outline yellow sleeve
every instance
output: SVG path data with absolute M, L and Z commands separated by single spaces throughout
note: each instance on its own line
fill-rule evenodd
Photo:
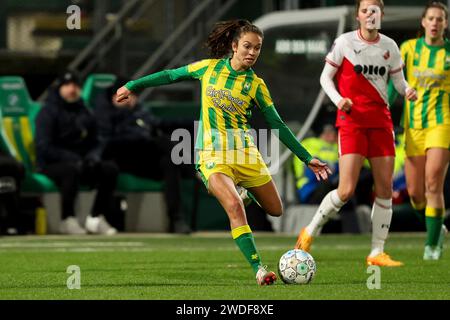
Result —
M 208 68 L 212 60 L 210 59 L 205 59 L 189 64 L 187 67 L 188 71 L 193 77 L 197 79 L 201 79 Z

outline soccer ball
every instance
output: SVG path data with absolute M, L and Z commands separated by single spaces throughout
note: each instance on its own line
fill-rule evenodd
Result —
M 278 266 L 278 272 L 283 282 L 287 284 L 306 284 L 310 283 L 313 279 L 315 275 L 316 271 L 316 265 L 314 260 L 312 256 L 308 253 L 302 250 L 298 249 L 290 250 L 281 256 Z

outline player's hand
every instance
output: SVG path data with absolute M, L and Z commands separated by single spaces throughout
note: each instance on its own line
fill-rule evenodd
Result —
M 125 86 L 123 86 L 117 90 L 116 95 L 116 102 L 120 102 L 124 100 L 128 99 L 128 97 L 131 93 L 130 89 L 129 91 Z
M 353 105 L 353 103 L 351 99 L 347 98 L 343 98 L 338 104 L 337 108 L 349 114 Z
M 407 88 L 405 91 L 405 98 L 410 101 L 416 101 L 418 97 L 417 98 L 417 93 L 415 89 L 411 88 Z
M 326 180 L 332 173 L 331 169 L 330 169 L 326 163 L 324 163 L 317 159 L 313 158 L 309 163 L 308 166 L 314 173 L 318 181 L 322 180 Z

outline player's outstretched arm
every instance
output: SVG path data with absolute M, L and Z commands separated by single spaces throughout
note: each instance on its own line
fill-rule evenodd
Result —
M 196 73 L 189 70 L 188 66 L 184 66 L 179 68 L 175 69 L 161 71 L 156 73 L 145 76 L 136 80 L 132 80 L 127 83 L 117 91 L 117 96 L 116 100 L 119 102 L 123 100 L 127 99 L 131 92 L 136 92 L 143 89 L 150 87 L 154 87 L 173 83 L 185 80 L 195 79 Z
M 322 179 L 326 180 L 331 173 L 332 173 L 330 169 L 327 164 L 322 162 L 317 159 L 313 158 L 305 148 L 300 143 L 292 132 L 286 125 L 280 117 L 277 112 L 274 106 L 269 107 L 262 108 L 262 112 L 266 121 L 271 129 L 277 129 L 279 133 L 279 139 L 302 161 L 314 172 L 318 180 Z

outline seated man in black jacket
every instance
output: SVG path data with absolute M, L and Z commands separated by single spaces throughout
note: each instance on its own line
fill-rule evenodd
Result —
M 0 213 L 4 212 L 4 216 L 1 217 L 0 226 L 0 234 L 13 235 L 18 233 L 18 223 L 20 211 L 19 208 L 19 197 L 20 183 L 24 177 L 25 171 L 24 166 L 19 162 L 3 150 L 1 140 L 0 142 Z
M 165 181 L 164 193 L 170 222 L 170 232 L 181 233 L 190 233 L 190 227 L 186 224 L 181 207 L 181 192 L 180 188 L 181 178 L 181 167 L 174 164 L 171 160 L 171 153 L 172 143 L 169 137 L 163 134 L 158 134 L 157 130 L 168 131 L 183 121 L 165 121 L 154 116 L 139 105 L 136 95 L 132 95 L 126 100 L 120 103 L 116 103 L 116 90 L 124 84 L 123 79 L 118 79 L 112 87 L 107 89 L 104 95 L 99 95 L 96 104 L 95 111 L 99 126 L 100 136 L 105 145 L 104 154 L 104 159 L 113 159 L 118 165 L 121 171 L 141 177 Z
M 39 170 L 51 178 L 60 189 L 62 198 L 62 214 L 63 220 L 60 226 L 60 232 L 66 234 L 85 234 L 86 232 L 111 235 L 116 233 L 116 229 L 110 226 L 106 218 L 113 212 L 113 194 L 117 184 L 118 168 L 114 162 L 101 160 L 101 149 L 95 117 L 85 106 L 80 97 L 80 86 L 77 76 L 73 73 L 67 72 L 60 78 L 57 86 L 50 92 L 44 105 L 36 118 L 36 139 L 37 161 Z M 75 201 L 81 183 L 97 188 L 97 193 L 91 214 L 87 219 L 85 224 L 86 230 L 80 225 L 75 217 Z

